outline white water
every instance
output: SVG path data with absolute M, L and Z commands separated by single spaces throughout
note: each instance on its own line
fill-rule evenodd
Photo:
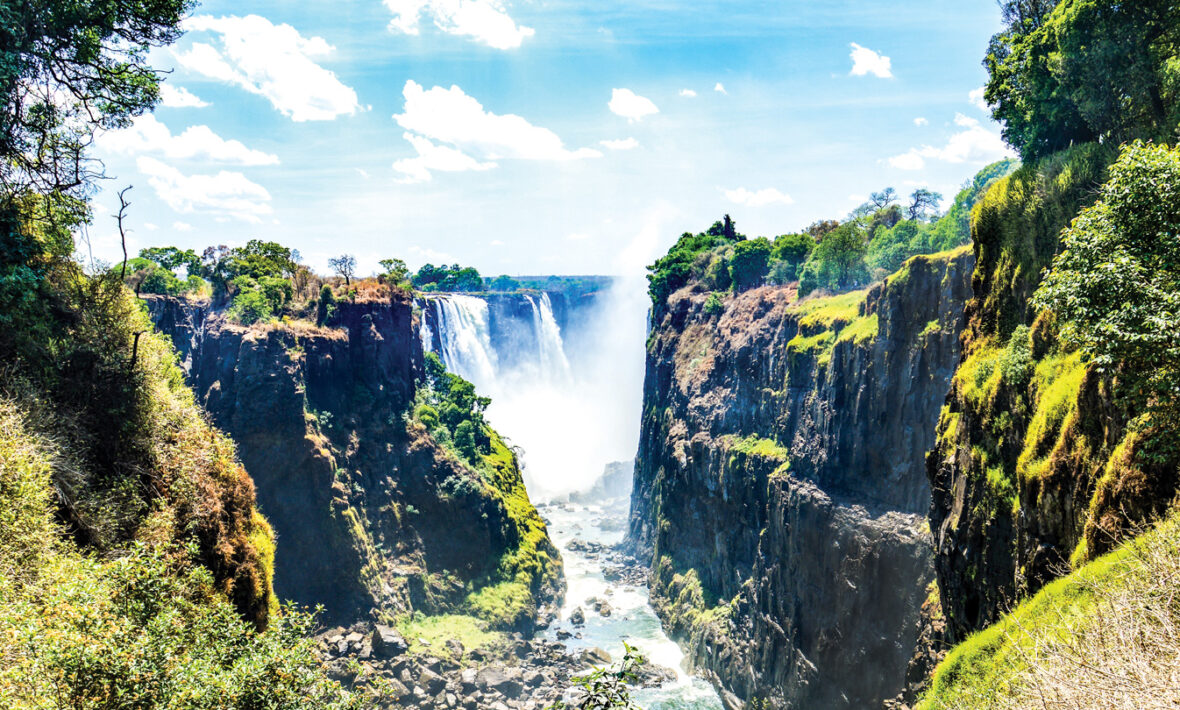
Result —
M 631 460 L 637 450 L 641 407 L 647 301 L 643 279 L 618 280 L 575 338 L 584 346 L 571 353 L 555 318 L 549 294 L 526 295 L 533 314 L 532 331 L 520 340 L 535 343 L 536 353 L 498 351 L 509 345 L 491 342 L 487 302 L 477 297 L 453 294 L 426 298 L 421 306 L 436 309 L 439 324 L 440 356 L 449 369 L 474 383 L 478 392 L 493 399 L 487 415 L 493 426 L 513 444 L 523 449 L 524 477 L 533 501 L 563 499 L 571 492 L 588 490 L 601 475 L 607 462 Z M 433 336 L 426 327 L 422 334 L 424 347 L 430 349 Z
M 644 278 L 620 279 L 577 332 L 561 333 L 548 294 L 526 296 L 533 315 L 530 332 L 511 339 L 532 344 L 528 352 L 514 352 L 507 343 L 492 342 L 487 302 L 475 297 L 450 294 L 431 298 L 422 303 L 423 308 L 436 308 L 441 356 L 448 369 L 473 382 L 479 394 L 493 398 L 487 416 L 496 429 L 523 450 L 524 476 L 533 502 L 564 500 L 569 493 L 588 490 L 602 475 L 607 462 L 632 460 L 637 450 L 641 410 L 648 300 Z M 628 502 L 624 498 L 592 506 L 554 502 L 543 507 L 551 537 L 562 553 L 568 590 L 560 621 L 547 633 L 555 639 L 558 627 L 581 635 L 564 641 L 570 649 L 601 647 L 620 660 L 624 641 L 638 648 L 650 661 L 677 671 L 677 680 L 660 688 L 636 691 L 635 700 L 647 710 L 721 710 L 720 700 L 710 685 L 683 672 L 681 649 L 666 636 L 648 600 L 647 589 L 606 582 L 599 562 L 569 546 L 575 540 L 614 545 L 622 541 Z M 605 618 L 584 607 L 587 597 L 607 598 L 615 612 Z M 576 630 L 568 622 L 569 614 L 583 605 L 587 623 Z M 421 333 L 424 347 L 431 348 L 434 335 L 425 325 Z

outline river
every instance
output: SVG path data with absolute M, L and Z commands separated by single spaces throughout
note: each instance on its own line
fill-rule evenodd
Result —
M 578 322 L 577 332 L 562 333 L 548 294 L 520 293 L 493 314 L 486 298 L 448 293 L 419 301 L 423 313 L 421 335 L 425 349 L 437 352 L 450 370 L 474 383 L 479 393 L 492 399 L 487 418 L 521 453 L 526 484 L 532 498 L 548 522 L 550 535 L 562 554 L 568 590 L 560 620 L 544 633 L 556 641 L 559 630 L 576 635 L 560 639 L 571 650 L 596 647 L 608 651 L 616 662 L 623 657 L 624 640 L 654 663 L 675 670 L 676 680 L 655 689 L 637 690 L 634 700 L 646 710 L 698 709 L 721 710 L 720 698 L 709 684 L 684 672 L 682 650 L 666 636 L 651 605 L 646 584 L 606 581 L 600 559 L 586 551 L 586 542 L 612 547 L 623 541 L 629 503 L 625 495 L 588 504 L 564 502 L 571 493 L 588 490 L 602 475 L 608 463 L 633 459 L 638 446 L 648 303 L 644 279 L 621 280 L 589 305 L 568 305 L 566 309 L 583 308 L 576 319 L 567 311 L 567 319 Z M 585 607 L 589 598 L 607 599 L 613 611 L 607 618 Z M 579 606 L 585 613 L 585 625 L 574 628 L 568 617 Z

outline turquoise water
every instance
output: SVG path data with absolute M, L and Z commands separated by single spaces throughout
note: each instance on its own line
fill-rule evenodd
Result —
M 637 690 L 634 694 L 635 701 L 647 710 L 722 710 L 722 705 L 716 691 L 705 681 L 685 673 L 682 667 L 684 656 L 679 647 L 666 636 L 654 611 L 650 606 L 646 587 L 607 582 L 603 576 L 600 562 L 568 547 L 573 540 L 611 545 L 621 542 L 627 517 L 626 501 L 608 501 L 604 505 L 552 504 L 541 507 L 541 513 L 549 522 L 549 533 L 563 555 L 567 586 L 566 601 L 559 620 L 546 633 L 547 638 L 556 639 L 557 629 L 581 633 L 582 638 L 570 638 L 563 641 L 571 650 L 594 647 L 606 649 L 616 661 L 623 656 L 625 641 L 655 663 L 675 670 L 678 676 L 676 681 L 659 688 Z M 611 616 L 602 618 L 585 604 L 591 596 L 607 600 L 613 609 Z M 581 627 L 572 627 L 568 621 L 570 613 L 581 605 L 587 622 Z M 604 522 L 612 529 L 604 530 L 599 524 Z

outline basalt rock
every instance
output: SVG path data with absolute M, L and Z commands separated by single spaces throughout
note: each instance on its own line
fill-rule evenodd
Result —
M 515 464 L 492 488 L 481 475 L 449 453 L 408 416 L 423 363 L 418 324 L 409 298 L 339 304 L 334 319 L 323 328 L 306 323 L 242 326 L 229 322 L 221 311 L 171 298 L 153 297 L 146 300 L 156 326 L 174 340 L 199 403 L 232 438 L 257 487 L 259 505 L 278 534 L 275 581 L 278 596 L 309 607 L 323 604 L 327 622 L 347 623 L 381 609 L 392 613 L 441 611 L 461 602 L 470 582 L 496 580 L 501 559 L 528 544 L 535 547 L 536 574 L 529 590 L 540 607 L 561 594 L 560 559 L 531 503 L 507 505 L 509 497 L 526 495 Z
M 902 689 L 918 630 L 918 615 L 933 574 L 929 534 L 923 517 L 931 497 L 923 463 L 959 354 L 964 305 L 970 296 L 971 252 L 961 251 L 913 259 L 888 281 L 865 292 L 797 303 L 793 288 L 764 287 L 729 297 L 720 315 L 706 313 L 707 294 L 688 287 L 670 296 L 649 339 L 641 437 L 627 543 L 633 552 L 652 560 L 652 601 L 670 634 L 686 649 L 690 664 L 717 686 L 725 703 L 733 708 L 755 700 L 773 708 L 878 707 Z

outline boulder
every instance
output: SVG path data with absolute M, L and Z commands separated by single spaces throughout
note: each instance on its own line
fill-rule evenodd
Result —
M 407 652 L 409 647 L 403 637 L 394 628 L 377 623 L 371 635 L 371 643 L 374 655 L 380 658 L 394 658 Z

